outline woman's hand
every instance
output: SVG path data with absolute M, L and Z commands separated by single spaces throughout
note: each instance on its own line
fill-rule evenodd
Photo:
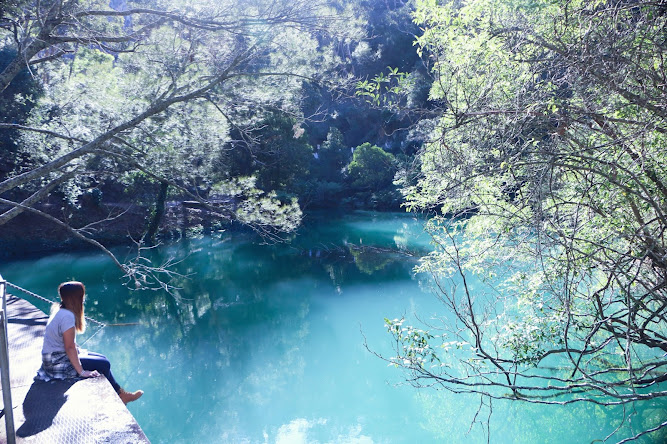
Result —
M 100 376 L 100 373 L 96 370 L 91 371 L 83 370 L 80 374 L 79 372 L 79 376 L 83 378 L 98 377 Z

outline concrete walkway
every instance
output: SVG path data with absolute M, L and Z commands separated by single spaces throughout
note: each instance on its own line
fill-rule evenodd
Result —
M 87 379 L 43 382 L 32 380 L 41 364 L 41 349 L 44 331 L 48 317 L 29 302 L 8 294 L 7 300 L 10 374 L 17 443 L 73 444 L 84 443 L 149 443 L 147 438 L 134 418 L 104 377 Z M 0 442 L 7 442 L 4 416 L 0 421 Z

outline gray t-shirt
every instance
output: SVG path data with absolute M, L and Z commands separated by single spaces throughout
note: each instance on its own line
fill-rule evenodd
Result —
M 65 347 L 63 339 L 63 333 L 71 328 L 75 327 L 75 317 L 72 312 L 61 307 L 49 321 L 46 327 L 42 351 L 42 353 L 65 352 Z

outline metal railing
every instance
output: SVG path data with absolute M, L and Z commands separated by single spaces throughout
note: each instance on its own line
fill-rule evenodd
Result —
M 9 354 L 7 318 L 6 293 L 7 284 L 0 274 L 0 294 L 2 298 L 2 306 L 0 309 L 0 321 L 3 325 L 0 328 L 0 377 L 2 389 L 3 405 L 3 412 L 5 419 L 6 435 L 8 444 L 15 444 L 16 440 L 12 400 L 11 395 L 11 383 L 9 369 Z

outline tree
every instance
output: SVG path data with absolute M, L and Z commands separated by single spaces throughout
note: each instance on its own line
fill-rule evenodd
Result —
M 0 94 L 0 115 L 4 116 L 5 120 L 12 123 L 20 123 L 24 121 L 41 93 L 41 89 L 37 81 L 32 78 L 28 70 L 26 68 L 18 74 L 10 87 L 4 89 Z M 3 148 L 0 154 L 0 177 L 4 177 L 13 170 L 19 162 L 16 152 L 18 147 L 17 142 L 21 133 L 17 130 L 0 131 L 0 144 Z M 16 56 L 15 52 L 8 48 L 3 49 L 5 50 L 0 50 L 0 69 L 4 69 L 5 65 Z
M 0 91 L 10 87 L 27 64 L 47 90 L 46 98 L 25 122 L 1 122 L 0 130 L 22 130 L 26 135 L 23 142 L 33 162 L 0 182 L 0 203 L 10 207 L 0 215 L 2 225 L 26 210 L 38 214 L 68 229 L 72 235 L 107 250 L 90 236 L 89 227 L 76 228 L 33 207 L 63 184 L 75 187 L 92 175 L 122 175 L 137 172 L 174 187 L 224 217 L 247 223 L 264 230 L 291 231 L 298 223 L 298 212 L 292 203 L 238 213 L 231 206 L 214 206 L 196 193 L 190 167 L 206 165 L 200 154 L 209 154 L 210 140 L 221 147 L 228 127 L 258 118 L 255 109 L 277 109 L 297 112 L 298 94 L 302 79 L 322 78 L 336 62 L 325 46 L 320 46 L 317 39 L 338 23 L 335 12 L 323 2 L 301 1 L 279 4 L 271 0 L 199 2 L 194 9 L 189 2 L 124 2 L 116 9 L 109 8 L 104 0 L 52 0 L 35 3 L 18 0 L 4 4 L 0 14 L 0 42 L 16 54 L 0 74 Z M 139 263 L 123 264 L 116 262 L 135 283 L 146 279 Z M 75 95 L 78 87 L 69 74 L 80 75 L 83 89 L 91 94 L 77 97 L 57 92 L 63 86 Z M 91 79 L 103 79 L 103 86 L 95 90 Z M 212 128 L 220 118 L 227 124 Z M 251 189 L 242 195 L 258 197 Z M 254 222 L 250 215 L 263 215 Z M 8 194 L 21 195 L 17 201 Z M 295 217 L 284 217 L 290 211 Z M 106 73 L 100 67 L 110 67 Z
M 365 191 L 378 191 L 391 185 L 396 169 L 394 156 L 390 153 L 386 152 L 380 148 L 369 143 L 365 143 L 355 149 L 352 160 L 347 168 L 349 179 L 353 188 Z
M 347 4 L 354 8 L 354 14 L 365 31 L 365 38 L 357 39 L 339 40 L 336 52 L 341 59 L 341 68 L 356 80 L 364 81 L 367 86 L 373 79 L 393 80 L 391 87 L 396 86 L 397 75 L 391 77 L 390 73 L 395 72 L 415 85 L 409 97 L 403 97 L 399 106 L 380 108 L 370 95 L 360 96 L 359 92 L 349 91 L 342 95 L 333 95 L 327 90 L 315 85 L 307 85 L 303 105 L 304 113 L 323 116 L 305 123 L 313 145 L 321 143 L 327 135 L 330 128 L 335 127 L 343 134 L 345 146 L 352 147 L 368 142 L 382 146 L 394 152 L 407 149 L 405 141 L 410 124 L 414 122 L 414 117 L 406 111 L 406 107 L 424 107 L 429 84 L 426 68 L 413 48 L 414 37 L 420 34 L 420 28 L 412 21 L 411 12 L 414 5 L 412 0 L 350 0 Z M 387 66 L 394 67 L 387 72 Z
M 318 148 L 311 158 L 310 163 L 310 181 L 305 184 L 306 192 L 302 194 L 300 202 L 306 205 L 322 208 L 338 207 L 341 202 L 341 197 L 345 195 L 344 178 L 343 170 L 350 160 L 351 152 L 349 148 L 345 146 L 342 133 L 336 128 L 332 126 L 325 140 Z
M 327 135 L 326 140 L 322 143 L 317 152 L 317 157 L 313 163 L 313 173 L 321 180 L 329 182 L 339 183 L 343 181 L 343 170 L 350 160 L 350 149 L 345 145 L 342 133 L 337 128 L 332 127 Z
M 279 190 L 294 193 L 298 190 L 299 181 L 306 180 L 312 156 L 312 148 L 308 143 L 303 130 L 295 119 L 275 114 L 270 114 L 261 123 L 260 136 L 256 147 L 254 147 L 258 178 L 262 188 L 266 190 Z
M 402 202 L 400 194 L 392 183 L 397 169 L 397 163 L 395 157 L 381 148 L 365 142 L 354 150 L 352 160 L 347 167 L 347 181 L 353 194 L 352 199 L 346 199 L 344 203 L 358 205 L 372 209 L 399 209 Z
M 442 2 L 419 0 L 414 19 L 425 28 L 418 50 L 430 59 L 436 79 L 429 95 L 441 103 L 441 116 L 436 119 L 432 140 L 420 153 L 420 177 L 405 189 L 411 209 L 438 212 L 429 223 L 436 251 L 424 258 L 420 270 L 432 273 L 437 291 L 447 310 L 441 324 L 445 332 L 408 326 L 401 320 L 386 320 L 397 346 L 393 363 L 407 370 L 411 382 L 418 386 L 436 385 L 456 392 L 477 393 L 485 400 L 504 399 L 545 404 L 593 403 L 604 406 L 624 406 L 628 416 L 633 405 L 664 404 L 667 342 L 666 181 L 667 102 L 664 29 L 667 24 L 667 2 L 599 1 L 595 2 L 503 1 Z M 616 437 L 622 442 L 649 435 L 658 442 L 666 437 L 664 417 L 637 430 L 618 428 Z

